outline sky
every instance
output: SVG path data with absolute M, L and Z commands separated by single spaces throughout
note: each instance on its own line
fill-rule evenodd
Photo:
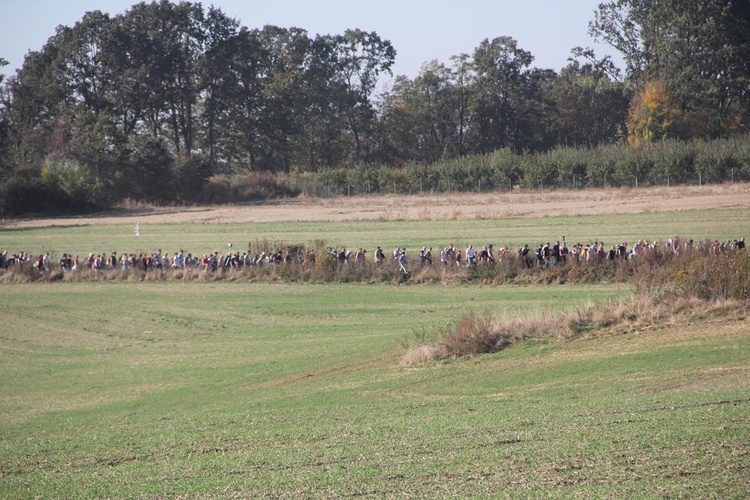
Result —
M 516 39 L 520 48 L 531 53 L 535 59 L 531 66 L 558 71 L 566 65 L 571 49 L 577 46 L 593 47 L 598 55 L 612 55 L 616 63 L 620 60 L 611 47 L 596 44 L 588 34 L 588 25 L 600 0 L 467 0 L 446 2 L 417 0 L 381 0 L 370 2 L 351 0 L 283 0 L 269 1 L 247 0 L 215 0 L 200 2 L 205 7 L 213 5 L 251 29 L 269 24 L 287 28 L 296 27 L 305 29 L 311 34 L 341 34 L 347 29 L 359 28 L 366 31 L 376 31 L 381 38 L 389 40 L 397 51 L 393 74 L 414 78 L 424 63 L 433 60 L 450 65 L 450 57 L 463 53 L 471 54 L 483 39 L 509 35 Z M 11 63 L 0 71 L 9 76 L 22 65 L 26 52 L 40 50 L 59 25 L 72 26 L 88 11 L 99 10 L 114 15 L 122 13 L 138 1 L 132 0 L 0 0 L 0 57 Z

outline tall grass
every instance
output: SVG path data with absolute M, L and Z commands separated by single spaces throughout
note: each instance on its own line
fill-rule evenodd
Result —
M 750 311 L 750 256 L 745 250 L 725 255 L 714 255 L 691 251 L 686 256 L 660 261 L 653 255 L 642 267 L 632 269 L 631 279 L 636 291 L 633 297 L 603 304 L 588 305 L 570 313 L 545 314 L 529 318 L 496 319 L 489 313 L 477 314 L 473 311 L 460 317 L 456 322 L 440 329 L 431 337 L 419 332 L 415 337 L 422 342 L 406 343 L 407 350 L 401 362 L 406 365 L 435 360 L 496 352 L 529 339 L 546 340 L 566 340 L 589 336 L 602 336 L 636 332 L 664 326 L 707 321 L 718 317 L 743 320 Z
M 653 297 L 646 294 L 638 294 L 628 299 L 622 299 L 608 304 L 588 305 L 573 312 L 553 314 L 543 314 L 535 317 L 498 320 L 488 312 L 477 314 L 473 310 L 459 318 L 457 322 L 438 329 L 439 334 L 430 338 L 422 333 L 415 334 L 414 338 L 424 342 L 403 342 L 406 350 L 401 362 L 403 366 L 451 358 L 465 357 L 496 352 L 528 340 L 547 341 L 556 341 L 637 333 L 652 329 L 683 325 L 698 322 L 706 322 L 720 318 L 724 320 L 744 320 L 750 312 L 750 302 L 733 299 L 704 300 L 696 297 L 661 296 Z

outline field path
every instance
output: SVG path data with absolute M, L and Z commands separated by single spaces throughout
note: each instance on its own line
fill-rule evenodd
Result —
M 255 204 L 246 204 L 192 207 L 145 207 L 123 208 L 76 217 L 56 217 L 0 220 L 0 228 L 23 228 L 77 225 L 155 223 L 233 223 L 256 222 L 381 220 L 418 220 L 485 219 L 655 212 L 726 208 L 750 208 L 750 184 L 704 186 L 700 187 L 594 189 L 577 191 L 525 192 L 512 192 L 414 195 L 410 196 L 392 196 L 386 195 L 332 198 L 312 198 L 306 197 Z

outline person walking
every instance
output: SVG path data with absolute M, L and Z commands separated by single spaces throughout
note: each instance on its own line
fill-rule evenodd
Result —
M 398 256 L 398 261 L 400 269 L 406 277 L 407 275 L 408 277 L 407 261 L 406 252 L 406 248 L 404 248 L 400 253 L 399 258 Z

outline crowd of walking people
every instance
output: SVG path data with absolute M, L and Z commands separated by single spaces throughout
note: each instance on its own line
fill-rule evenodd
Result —
M 470 244 L 463 250 L 450 243 L 434 255 L 432 247 L 423 247 L 413 255 L 413 265 L 421 268 L 436 265 L 449 269 L 493 268 L 498 262 L 511 261 L 527 269 L 586 263 L 606 263 L 636 259 L 647 253 L 679 256 L 686 252 L 695 251 L 716 255 L 723 255 L 746 248 L 744 237 L 731 241 L 705 240 L 696 242 L 675 237 L 664 242 L 640 240 L 630 246 L 626 241 L 611 246 L 599 241 L 587 244 L 576 243 L 570 246 L 564 236 L 553 244 L 541 243 L 533 248 L 527 245 L 514 249 L 505 246 L 497 248 L 491 244 L 476 249 Z M 171 254 L 160 249 L 150 253 L 90 253 L 82 258 L 78 255 L 63 253 L 58 259 L 47 252 L 38 256 L 23 252 L 11 254 L 4 250 L 0 256 L 0 272 L 33 267 L 39 272 L 48 273 L 58 269 L 65 273 L 75 273 L 82 270 L 100 271 L 115 270 L 123 272 L 142 271 L 192 270 L 214 272 L 220 270 L 270 266 L 314 266 L 317 258 L 314 250 L 298 247 L 268 252 L 233 252 L 229 243 L 229 250 L 225 254 L 218 251 L 200 256 L 180 250 Z M 350 266 L 365 266 L 369 262 L 376 266 L 385 266 L 391 258 L 395 268 L 405 275 L 409 275 L 410 263 L 406 248 L 398 247 L 386 257 L 386 253 L 379 245 L 373 253 L 372 261 L 367 259 L 367 249 L 360 248 L 354 253 L 345 248 L 327 250 L 340 269 Z

